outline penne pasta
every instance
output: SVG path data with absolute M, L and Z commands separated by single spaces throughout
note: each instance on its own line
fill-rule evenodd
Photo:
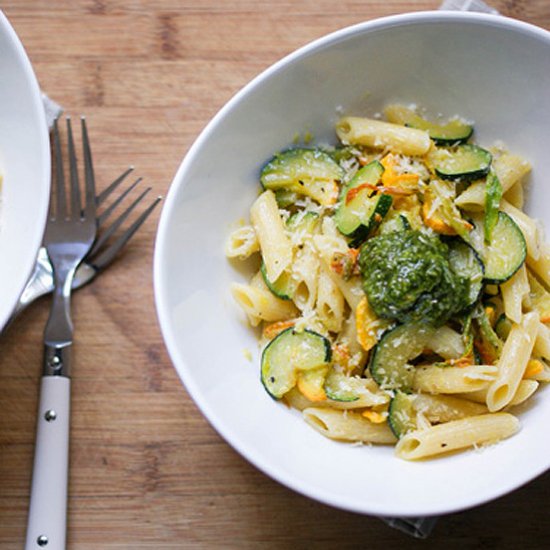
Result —
M 500 285 L 503 299 L 504 312 L 509 319 L 516 323 L 520 323 L 522 318 L 523 304 L 529 297 L 530 287 L 525 266 L 523 264 L 520 269 L 514 274 L 512 278 Z
M 453 396 L 445 395 L 441 395 L 419 394 L 414 401 L 414 407 L 416 411 L 420 412 L 432 423 L 438 423 L 447 422 L 463 418 L 487 413 L 488 411 L 484 404 L 479 403 Z
M 350 411 L 343 411 L 324 408 L 311 407 L 304 410 L 303 415 L 305 421 L 317 431 L 323 435 L 331 439 L 354 442 L 359 442 L 381 444 L 395 444 L 396 438 L 386 423 L 380 424 L 373 423 L 361 415 Z
M 387 149 L 393 152 L 408 155 L 425 155 L 432 145 L 429 136 L 426 131 L 409 128 L 399 125 L 366 118 L 354 117 L 344 117 L 337 122 L 336 131 L 342 142 L 354 145 L 364 145 L 381 149 Z
M 500 410 L 509 404 L 515 395 L 532 352 L 534 345 L 539 325 L 539 317 L 537 313 L 531 312 L 523 316 L 521 324 L 514 324 L 505 342 L 498 364 L 498 375 L 489 387 L 487 395 L 487 405 L 491 413 Z
M 520 381 L 517 390 L 509 404 L 509 406 L 517 405 L 528 399 L 536 390 L 539 384 L 533 380 L 527 380 L 525 379 Z M 457 397 L 477 403 L 485 405 L 487 400 L 487 393 L 488 389 L 478 390 L 478 391 L 461 394 L 458 394 Z
M 545 243 L 541 248 L 539 257 L 537 258 L 531 255 L 528 255 L 527 260 L 527 265 L 540 279 L 546 286 L 548 288 L 550 288 L 550 247 Z
M 259 243 L 253 227 L 249 225 L 246 225 L 233 230 L 226 241 L 225 252 L 226 256 L 230 258 L 238 258 L 243 260 L 249 257 L 254 253 L 259 251 L 260 249 Z
M 339 288 L 328 274 L 325 269 L 321 269 L 319 273 L 317 294 L 316 309 L 318 316 L 329 331 L 338 333 L 341 329 L 344 321 L 344 307 L 345 305 L 344 298 Z
M 268 278 L 272 282 L 276 281 L 280 276 L 290 265 L 293 259 L 291 243 L 286 234 L 273 191 L 267 190 L 258 197 L 250 210 L 251 220 L 259 242 Z
M 507 413 L 495 413 L 476 416 L 453 421 L 437 425 L 424 430 L 418 430 L 407 434 L 399 440 L 396 446 L 396 455 L 407 460 L 415 460 L 435 456 L 455 450 L 481 445 L 492 444 L 509 437 L 519 430 L 519 422 L 517 418 Z
M 488 365 L 471 365 L 464 367 L 445 367 L 433 366 L 417 367 L 415 371 L 413 386 L 416 391 L 438 394 L 454 394 L 474 391 L 486 388 L 495 378 L 497 374 L 497 367 Z
M 248 316 L 252 326 L 256 326 L 262 321 L 267 321 L 271 322 L 289 319 L 297 316 L 297 311 L 293 303 L 288 301 L 278 299 L 268 290 L 249 285 L 234 283 L 231 286 L 231 291 L 234 298 Z

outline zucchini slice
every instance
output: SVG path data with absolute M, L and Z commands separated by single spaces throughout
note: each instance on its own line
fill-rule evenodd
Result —
M 263 168 L 260 175 L 260 181 L 264 189 L 278 190 L 282 189 L 302 195 L 308 196 L 322 205 L 327 206 L 335 203 L 338 195 L 338 182 L 342 179 L 344 172 L 328 153 L 317 149 L 296 148 L 285 151 L 272 158 Z
M 287 271 L 284 271 L 275 282 L 269 280 L 265 266 L 265 265 L 262 261 L 260 271 L 264 281 L 269 290 L 277 297 L 284 300 L 291 300 L 293 297 L 296 290 L 297 284 L 296 280 L 292 276 L 291 272 Z
M 388 414 L 388 423 L 395 436 L 399 439 L 407 433 L 416 429 L 417 425 L 416 420 L 417 413 L 414 406 L 415 396 L 409 395 L 400 391 L 396 391 L 394 396 L 390 402 Z
M 369 367 L 372 376 L 382 389 L 399 389 L 406 391 L 411 389 L 414 377 L 414 367 L 407 362 L 419 356 L 428 345 L 436 330 L 428 325 L 420 323 L 413 323 L 400 325 L 384 334 L 374 350 Z
M 474 127 L 458 119 L 452 119 L 444 124 L 440 124 L 429 121 L 418 115 L 414 110 L 404 106 L 398 105 L 392 105 L 385 108 L 385 113 L 390 122 L 401 124 L 409 127 L 427 131 L 431 139 L 438 145 L 451 145 L 465 142 L 472 136 Z
M 451 149 L 438 149 L 432 156 L 432 161 L 435 172 L 441 179 L 463 181 L 470 181 L 484 177 L 488 174 L 491 166 L 492 156 L 490 152 L 478 146 L 470 144 L 463 144 Z
M 385 234 L 394 232 L 403 231 L 411 229 L 410 223 L 407 217 L 403 214 L 397 214 L 399 215 L 387 216 L 384 220 L 379 227 L 379 234 Z
M 465 278 L 469 281 L 468 302 L 465 307 L 473 305 L 478 299 L 482 291 L 484 274 L 484 266 L 481 259 L 475 250 L 469 245 L 463 241 L 457 239 L 448 243 L 449 249 L 449 261 L 452 269 L 459 275 Z
M 365 239 L 379 224 L 387 213 L 392 203 L 392 199 L 390 195 L 378 194 L 371 196 L 373 191 L 372 187 L 378 183 L 385 168 L 377 161 L 372 161 L 358 171 L 352 179 L 341 191 L 338 206 L 334 216 L 337 227 L 341 233 L 352 238 L 358 243 Z
M 296 385 L 299 372 L 317 369 L 329 365 L 331 360 L 331 345 L 327 338 L 315 332 L 306 329 L 300 333 L 292 327 L 283 331 L 272 340 L 263 351 L 261 361 L 261 380 L 268 393 L 275 398 L 280 398 Z
M 303 231 L 312 234 L 319 220 L 319 213 L 312 211 L 297 212 L 290 216 L 286 223 L 286 228 L 293 232 L 299 232 Z
M 491 243 L 486 246 L 483 254 L 485 266 L 485 281 L 489 283 L 500 284 L 506 281 L 512 277 L 525 261 L 527 252 L 526 243 L 523 234 L 518 226 L 507 213 L 500 211 L 498 214 L 498 220 L 492 232 Z

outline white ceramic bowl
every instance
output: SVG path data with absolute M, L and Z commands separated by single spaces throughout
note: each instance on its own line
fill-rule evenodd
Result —
M 42 238 L 49 200 L 50 168 L 50 155 L 47 126 L 39 88 L 29 60 L 20 41 L 4 15 L 0 11 L 0 73 L 2 80 L 0 87 L 0 170 L 3 180 L 0 196 L 0 301 L 0 330 L 8 319 L 21 293 L 33 267 Z
M 432 515 L 463 509 L 500 496 L 543 473 L 550 465 L 550 440 L 545 436 L 550 418 L 550 393 L 545 389 L 536 396 L 534 405 L 521 413 L 522 429 L 516 436 L 482 452 L 470 451 L 417 464 L 395 459 L 392 447 L 359 447 L 330 441 L 308 427 L 296 413 L 270 399 L 259 381 L 259 357 L 255 334 L 245 323 L 229 292 L 230 281 L 244 281 L 245 275 L 223 257 L 223 245 L 231 223 L 246 215 L 259 189 L 258 177 L 260 165 L 275 152 L 290 145 L 296 132 L 310 131 L 319 142 L 334 141 L 334 123 L 340 113 L 371 115 L 389 101 L 417 102 L 433 113 L 460 114 L 475 121 L 477 141 L 485 145 L 502 138 L 511 150 L 530 159 L 534 167 L 528 200 L 528 211 L 550 225 L 548 176 L 550 161 L 550 33 L 530 25 L 496 16 L 462 13 L 428 12 L 395 16 L 368 22 L 331 34 L 291 54 L 252 81 L 222 109 L 197 139 L 177 172 L 162 213 L 155 254 L 155 293 L 160 324 L 171 358 L 185 386 L 211 424 L 238 451 L 261 470 L 291 488 L 325 503 L 353 511 L 384 515 Z M 245 359 L 245 349 L 253 350 L 253 361 Z

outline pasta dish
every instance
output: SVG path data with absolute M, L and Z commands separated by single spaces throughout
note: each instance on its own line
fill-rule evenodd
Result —
M 533 396 L 541 384 L 550 381 L 550 249 L 544 241 L 542 226 L 523 212 L 524 180 L 531 168 L 528 162 L 497 144 L 487 149 L 473 142 L 473 124 L 460 118 L 431 120 L 415 106 L 389 105 L 384 111 L 385 119 L 345 116 L 336 123 L 337 147 L 297 146 L 276 154 L 263 166 L 260 175 L 261 192 L 250 208 L 250 219 L 232 231 L 225 246 L 228 258 L 257 260 L 257 271 L 248 283 L 232 283 L 232 293 L 251 325 L 261 330 L 261 382 L 270 396 L 301 412 L 305 421 L 324 436 L 341 441 L 394 445 L 397 457 L 415 460 L 500 441 L 518 432 L 517 407 Z

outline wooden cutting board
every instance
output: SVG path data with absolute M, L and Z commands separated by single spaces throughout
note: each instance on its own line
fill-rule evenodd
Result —
M 442 518 L 428 541 L 421 543 L 385 526 L 380 520 L 329 508 L 290 491 L 263 475 L 237 454 L 210 427 L 182 387 L 169 361 L 156 321 L 152 285 L 152 255 L 159 209 L 116 263 L 92 285 L 80 291 L 73 301 L 76 337 L 73 385 L 69 519 L 69 547 L 77 549 L 260 548 L 430 548 L 542 548 L 550 545 L 550 530 L 547 507 L 550 479 L 548 474 L 510 495 L 476 509 Z M 205 124 L 231 96 L 261 70 L 301 45 L 339 28 L 379 16 L 439 7 L 437 1 L 267 0 L 200 1 L 174 0 L 15 0 L 2 2 L 2 8 L 22 39 L 43 89 L 72 115 L 87 115 L 99 186 L 105 186 L 132 163 L 152 197 L 165 194 L 182 157 Z M 24 538 L 34 438 L 37 385 L 41 370 L 41 337 L 47 314 L 47 303 L 40 302 L 32 306 L 0 339 L 0 549 L 20 549 Z M 550 2 L 546 0 L 494 0 L 492 5 L 505 14 L 550 29 Z

